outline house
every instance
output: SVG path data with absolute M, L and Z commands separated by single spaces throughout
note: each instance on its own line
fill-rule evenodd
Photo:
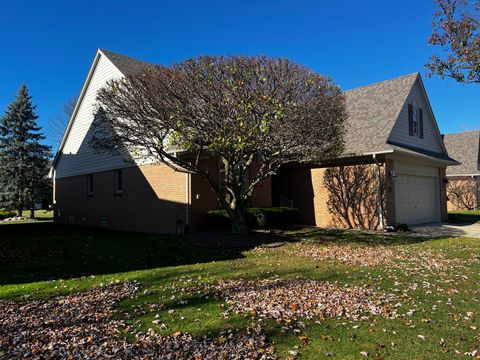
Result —
M 447 134 L 444 137 L 444 142 L 449 154 L 462 163 L 460 166 L 447 167 L 447 177 L 449 181 L 448 192 L 449 199 L 448 204 L 449 210 L 457 210 L 474 209 L 480 207 L 480 130 L 459 133 Z
M 253 195 L 251 206 L 291 205 L 299 208 L 300 221 L 306 224 L 324 226 L 331 225 L 331 216 L 328 212 L 328 195 L 322 180 L 326 169 L 367 163 L 374 169 L 381 183 L 385 183 L 384 193 L 379 186 L 368 194 L 372 199 L 383 198 L 375 209 L 367 211 L 367 215 L 378 218 L 383 225 L 412 224 L 443 221 L 446 217 L 445 172 L 446 166 L 456 164 L 447 154 L 420 76 L 416 73 L 391 80 L 347 91 L 347 107 L 350 114 L 344 154 L 338 158 L 308 167 L 289 167 L 260 184 Z M 208 185 L 198 176 L 175 172 L 164 164 L 126 162 L 119 156 L 95 153 L 90 146 L 91 126 L 94 119 L 96 92 L 109 80 L 142 70 L 150 64 L 104 50 L 98 50 L 90 69 L 50 172 L 54 182 L 55 221 L 59 222 L 109 227 L 114 229 L 151 232 L 175 232 L 180 223 L 195 231 L 204 228 L 206 211 L 218 208 L 218 201 Z M 221 178 L 220 162 L 213 158 L 208 160 L 211 173 Z

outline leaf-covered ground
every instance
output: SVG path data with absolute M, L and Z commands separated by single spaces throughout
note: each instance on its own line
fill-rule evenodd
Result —
M 284 243 L 242 250 L 208 249 L 191 244 L 192 239 L 61 227 L 46 223 L 0 225 L 0 358 L 31 357 L 66 358 L 68 353 L 79 358 L 98 357 L 126 358 L 159 357 L 204 359 L 211 358 L 247 358 L 436 359 L 467 358 L 480 357 L 480 240 L 464 238 L 424 239 L 371 234 L 303 229 L 282 234 Z

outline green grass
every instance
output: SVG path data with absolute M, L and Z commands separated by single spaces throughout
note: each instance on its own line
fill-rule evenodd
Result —
M 299 327 L 300 334 L 282 331 L 282 325 L 272 321 L 261 321 L 270 341 L 274 343 L 280 358 L 288 357 L 288 351 L 297 347 L 301 358 L 324 359 L 329 351 L 335 353 L 335 359 L 362 359 L 360 352 L 366 351 L 372 359 L 377 352 L 379 358 L 408 359 L 449 359 L 455 356 L 455 350 L 466 352 L 478 348 L 480 341 L 480 261 L 468 262 L 468 266 L 459 267 L 454 270 L 433 272 L 411 266 L 407 272 L 389 266 L 367 267 L 355 267 L 288 254 L 287 248 L 307 244 L 319 246 L 334 242 L 345 244 L 375 246 L 379 244 L 412 251 L 427 250 L 440 252 L 446 256 L 464 261 L 480 254 L 479 240 L 450 238 L 423 241 L 401 237 L 391 237 L 378 234 L 369 235 L 352 232 L 324 231 L 313 229 L 301 229 L 290 233 L 289 238 L 293 243 L 259 252 L 252 250 L 214 250 L 197 247 L 186 237 L 137 234 L 61 226 L 46 222 L 3 226 L 0 230 L 1 259 L 0 264 L 0 298 L 42 297 L 62 294 L 117 280 L 134 280 L 140 283 L 139 297 L 121 302 L 119 315 L 125 311 L 131 314 L 130 325 L 145 332 L 149 328 L 166 335 L 179 331 L 213 335 L 228 327 L 242 329 L 255 320 L 248 316 L 235 315 L 225 319 L 219 315 L 224 311 L 225 301 L 196 291 L 184 291 L 226 279 L 248 279 L 255 280 L 277 276 L 284 278 L 302 277 L 348 285 L 360 285 L 405 295 L 403 309 L 417 309 L 412 317 L 394 319 L 372 316 L 358 323 L 336 318 L 305 322 L 306 328 Z M 306 347 L 301 345 L 298 335 L 307 336 L 310 341 Z M 157 315 L 166 328 L 151 322 Z M 448 353 L 438 344 L 443 337 Z M 416 290 L 408 290 L 413 283 L 419 284 Z M 153 308 L 153 304 L 162 304 L 161 310 Z M 465 316 L 470 310 L 475 316 Z M 417 335 L 426 336 L 424 341 Z
M 458 223 L 476 223 L 480 222 L 480 209 L 478 210 L 471 210 L 457 211 L 453 211 L 449 212 L 449 221 L 455 222 Z
M 24 211 L 22 216 L 28 219 L 24 221 L 18 221 L 14 223 L 27 223 L 35 221 L 51 221 L 53 220 L 54 212 L 53 210 L 35 210 L 34 213 L 34 220 L 29 219 L 30 215 L 30 211 Z M 5 222 L 0 221 L 0 225 L 5 224 L 7 223 Z M 8 224 L 12 224 L 9 221 Z M 14 212 L 17 213 L 18 215 L 18 212 Z

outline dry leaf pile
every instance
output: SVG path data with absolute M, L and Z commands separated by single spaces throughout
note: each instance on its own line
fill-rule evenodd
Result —
M 395 308 L 399 306 L 396 296 L 382 292 L 377 292 L 361 287 L 344 287 L 328 282 L 298 278 L 292 280 L 268 279 L 257 282 L 237 280 L 223 282 L 213 286 L 213 290 L 225 298 L 229 308 L 223 315 L 228 316 L 229 311 L 290 322 L 301 318 L 308 319 L 318 319 L 324 317 L 346 317 L 355 320 L 359 319 L 362 315 L 383 315 L 387 317 L 394 317 L 398 316 Z
M 273 350 L 269 347 L 259 327 L 250 329 L 244 334 L 220 334 L 219 338 L 200 337 L 189 334 L 177 333 L 172 336 L 160 336 L 151 331 L 146 334 L 137 334 L 135 342 L 128 342 L 120 335 L 129 331 L 128 326 L 122 321 L 113 319 L 116 304 L 121 300 L 135 296 L 138 287 L 133 283 L 128 282 L 95 288 L 86 292 L 57 297 L 49 300 L 21 301 L 0 301 L 0 359 L 20 358 L 77 359 L 137 359 L 153 358 L 172 359 L 269 359 Z
M 310 244 L 301 243 L 285 251 L 292 255 L 299 255 L 313 258 L 316 260 L 328 260 L 339 261 L 347 265 L 358 266 L 370 266 L 387 265 L 395 267 L 402 267 L 402 262 L 407 262 L 412 263 L 418 266 L 432 270 L 449 270 L 460 266 L 465 262 L 458 259 L 450 259 L 445 257 L 442 253 L 429 250 L 409 250 L 384 246 L 353 246 L 344 244 L 340 245 L 334 244 L 321 246 Z

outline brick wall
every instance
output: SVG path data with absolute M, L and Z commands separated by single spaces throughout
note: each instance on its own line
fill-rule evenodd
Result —
M 211 227 L 206 222 L 206 213 L 211 210 L 219 209 L 220 205 L 216 195 L 205 180 L 199 176 L 193 175 L 191 178 L 191 207 L 190 211 L 191 221 L 191 227 L 192 231 L 197 231 Z M 258 184 L 252 197 L 250 204 L 253 207 L 268 207 L 272 206 L 272 192 L 271 177 Z M 220 164 L 218 158 L 212 158 L 204 160 L 204 164 L 214 179 L 220 180 L 219 170 Z M 258 170 L 259 164 L 255 162 L 250 170 L 250 178 L 253 178 Z
M 386 226 L 394 226 L 397 224 L 396 221 L 395 195 L 395 189 L 394 178 L 388 174 L 394 174 L 394 161 L 390 159 L 385 159 L 385 176 L 386 206 L 385 210 L 386 214 Z
M 98 226 L 104 226 L 112 229 L 134 231 L 163 233 L 176 231 L 176 220 L 180 219 L 185 222 L 186 218 L 186 174 L 175 172 L 165 165 L 146 165 L 139 167 L 131 167 L 122 169 L 123 183 L 123 191 L 121 195 L 114 193 L 114 171 L 106 171 L 93 174 L 93 196 L 87 196 L 87 175 L 83 175 L 56 179 L 55 184 L 55 222 L 72 222 L 79 225 Z M 101 218 L 106 218 L 106 224 L 101 223 Z
M 446 189 L 446 184 L 444 183 L 444 179 L 446 179 L 446 169 L 444 166 L 443 168 L 439 168 L 439 179 L 440 201 L 440 209 L 441 221 L 443 222 L 448 220 L 447 198 Z
M 326 168 L 316 168 L 312 169 L 304 167 L 284 168 L 273 179 L 272 189 L 274 206 L 280 205 L 280 196 L 293 201 L 293 206 L 298 209 L 298 220 L 301 224 L 308 225 L 313 225 L 323 227 L 342 227 L 343 225 L 339 223 L 334 215 L 329 210 L 327 204 L 329 193 L 325 186 L 323 181 Z M 376 190 L 371 196 L 377 197 Z
M 104 226 L 112 229 L 134 231 L 158 233 L 172 233 L 176 231 L 176 220 L 181 220 L 184 224 L 189 223 L 192 231 L 198 231 L 206 228 L 206 213 L 210 210 L 219 209 L 219 203 L 216 195 L 205 180 L 196 175 L 189 175 L 174 171 L 164 164 L 137 166 L 122 169 L 123 183 L 123 191 L 121 195 L 115 194 L 114 187 L 114 171 L 106 171 L 93 174 L 94 191 L 92 196 L 87 196 L 87 175 L 68 177 L 55 180 L 55 206 L 56 212 L 55 221 L 90 226 Z M 267 179 L 258 185 L 251 202 L 251 206 L 271 206 L 271 179 Z M 218 160 L 212 159 L 205 160 L 205 164 L 214 177 L 218 176 Z M 106 218 L 106 224 L 101 223 L 102 218 Z

